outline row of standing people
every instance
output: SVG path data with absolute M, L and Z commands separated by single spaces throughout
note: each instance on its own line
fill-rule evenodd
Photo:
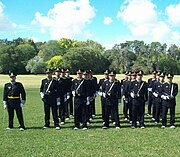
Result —
M 136 73 L 132 73 L 130 72 L 126 73 L 126 77 L 123 81 L 123 93 L 124 109 L 123 107 L 124 118 L 126 121 L 129 117 L 130 122 L 132 122 L 132 128 L 136 128 L 136 122 L 134 121 L 133 123 L 135 111 L 133 107 L 138 107 L 139 108 L 137 113 L 139 114 L 135 120 L 140 121 L 140 126 L 144 125 L 143 124 L 143 119 L 141 118 L 141 114 L 144 118 L 145 110 L 144 106 L 145 107 L 144 103 L 147 102 L 148 104 L 148 111 L 147 115 L 150 116 L 152 113 L 152 119 L 156 125 L 157 124 L 162 120 L 162 123 L 161 128 L 165 128 L 167 125 L 167 118 L 168 108 L 170 108 L 170 128 L 175 128 L 175 115 L 176 97 L 178 93 L 178 84 L 174 83 L 173 82 L 173 74 L 167 74 L 167 82 L 165 82 L 165 74 L 162 72 L 158 71 L 153 71 L 152 74 L 152 78 L 148 79 L 148 82 L 139 84 L 139 88 L 138 89 L 138 84 L 133 82 L 137 82 L 138 78 Z M 141 99 L 142 102 L 135 106 L 135 102 L 139 101 L 140 103 L 141 92 L 140 94 L 141 90 L 144 94 Z M 134 85 L 134 89 L 137 85 L 138 91 L 136 92 L 135 93 L 132 89 Z M 145 89 L 143 90 L 142 86 L 143 87 L 144 85 Z M 129 115 L 128 113 L 129 110 Z
M 49 128 L 50 124 L 50 109 L 52 109 L 53 120 L 56 129 L 60 129 L 59 120 L 61 121 L 61 125 L 73 115 L 73 106 L 74 108 L 74 129 L 76 130 L 80 128 L 81 122 L 84 130 L 88 129 L 87 125 L 95 115 L 95 99 L 98 93 L 101 97 L 103 129 L 109 128 L 109 118 L 110 116 L 116 128 L 120 128 L 118 103 L 120 105 L 122 97 L 124 106 L 123 108 L 124 120 L 129 120 L 133 128 L 137 128 L 137 121 L 139 121 L 141 129 L 145 127 L 144 122 L 145 104 L 148 100 L 148 114 L 151 114 L 152 103 L 153 105 L 153 120 L 157 123 L 159 122 L 159 118 L 162 114 L 162 128 L 165 128 L 167 124 L 167 112 L 169 107 L 171 117 L 170 122 L 171 128 L 175 128 L 175 108 L 176 102 L 175 98 L 178 92 L 178 86 L 176 83 L 172 83 L 173 75 L 169 74 L 167 75 L 168 83 L 164 83 L 165 74 L 153 72 L 153 78 L 149 79 L 147 83 L 142 80 L 143 75 L 143 71 L 139 71 L 138 73 L 126 73 L 126 78 L 120 81 L 116 79 L 116 72 L 114 71 L 109 72 L 107 69 L 104 73 L 105 78 L 99 80 L 97 84 L 97 78 L 92 76 L 92 71 L 86 71 L 78 70 L 76 80 L 69 76 L 69 70 L 56 68 L 56 77 L 52 77 L 53 72 L 50 68 L 46 70 L 47 78 L 43 79 L 40 88 L 40 94 L 44 104 L 45 122 L 44 129 Z M 23 85 L 16 81 L 16 74 L 10 73 L 11 82 L 4 85 L 4 96 L 3 100 L 4 108 L 8 107 L 9 122 L 9 126 L 7 129 L 13 128 L 13 123 L 14 111 L 15 109 L 20 125 L 20 131 L 25 129 L 22 113 L 22 107 L 25 103 L 26 99 L 26 94 Z M 73 96 L 74 98 L 74 106 L 73 103 Z

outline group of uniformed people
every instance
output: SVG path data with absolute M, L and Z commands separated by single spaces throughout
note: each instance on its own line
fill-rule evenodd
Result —
M 129 119 L 131 124 L 132 122 L 132 128 L 136 128 L 137 124 L 138 123 L 139 123 L 141 128 L 145 127 L 144 123 L 145 105 L 146 101 L 148 104 L 148 111 L 147 116 L 150 116 L 152 113 L 152 119 L 155 124 L 158 124 L 162 119 L 162 124 L 161 128 L 165 128 L 167 125 L 167 118 L 168 108 L 170 108 L 170 128 L 175 128 L 175 115 L 176 97 L 178 93 L 178 84 L 172 82 L 173 78 L 173 74 L 167 74 L 167 82 L 165 82 L 165 74 L 162 72 L 158 71 L 153 71 L 152 74 L 152 78 L 148 79 L 148 82 L 142 81 L 142 77 L 143 73 L 144 72 L 140 71 L 137 73 L 126 72 L 126 77 L 123 81 L 123 96 L 124 106 L 123 110 L 124 118 L 126 121 L 128 117 L 128 110 L 129 112 Z
M 92 75 L 92 70 L 85 70 L 79 69 L 77 72 L 77 78 L 73 79 L 69 74 L 70 73 L 69 69 L 57 68 L 55 72 L 55 77 L 53 77 L 53 70 L 49 69 L 46 69 L 47 78 L 43 79 L 40 88 L 40 95 L 44 105 L 44 125 L 43 129 L 46 129 L 50 127 L 50 112 L 52 109 L 53 122 L 56 130 L 60 130 L 60 124 L 64 125 L 66 120 L 67 120 L 74 115 L 74 130 L 79 130 L 82 123 L 83 130 L 87 130 L 90 122 L 95 116 L 95 100 L 97 95 L 99 94 L 101 98 L 103 129 L 108 129 L 110 122 L 110 117 L 116 129 L 120 129 L 119 110 L 119 104 L 121 104 L 121 98 L 123 103 L 123 115 L 125 121 L 129 120 L 133 129 L 136 128 L 138 123 L 141 129 L 145 128 L 144 120 L 145 110 L 145 103 L 148 102 L 148 111 L 147 115 L 152 115 L 152 119 L 156 125 L 158 123 L 162 120 L 162 124 L 161 128 L 165 128 L 167 125 L 167 115 L 169 107 L 170 109 L 170 128 L 175 128 L 175 116 L 176 96 L 178 92 L 178 85 L 172 82 L 173 78 L 172 74 L 167 74 L 167 82 L 164 81 L 165 75 L 164 73 L 153 71 L 153 77 L 146 82 L 142 80 L 143 76 L 143 71 L 133 72 L 126 72 L 123 80 L 119 81 L 116 77 L 116 72 L 107 70 L 104 73 L 104 77 L 97 82 L 97 78 Z M 14 109 L 15 110 L 19 121 L 21 132 L 25 129 L 22 111 L 22 107 L 25 103 L 26 99 L 26 94 L 23 86 L 20 82 L 16 82 L 16 74 L 10 71 L 10 82 L 4 85 L 4 92 L 3 101 L 4 109 L 8 108 L 9 124 L 7 131 L 13 128 Z

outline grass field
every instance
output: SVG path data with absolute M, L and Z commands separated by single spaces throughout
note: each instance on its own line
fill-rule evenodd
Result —
M 25 123 L 27 130 L 19 132 L 17 118 L 15 115 L 14 123 L 15 129 L 8 131 L 5 130 L 8 121 L 7 116 L 7 112 L 4 112 L 3 105 L 0 105 L 0 157 L 44 157 L 48 156 L 57 157 L 64 157 L 68 156 L 73 157 L 105 157 L 103 156 L 112 157 L 116 156 L 119 157 L 160 157 L 158 156 L 167 157 L 180 157 L 180 93 L 177 98 L 176 115 L 176 129 L 171 129 L 168 127 L 165 129 L 160 129 L 160 124 L 156 126 L 151 122 L 151 117 L 145 116 L 145 121 L 146 129 L 131 129 L 129 123 L 123 121 L 122 114 L 122 104 L 119 108 L 120 114 L 121 129 L 116 130 L 111 123 L 111 128 L 106 130 L 102 130 L 102 125 L 100 105 L 100 100 L 97 96 L 96 105 L 97 115 L 90 125 L 87 131 L 80 130 L 74 131 L 73 119 L 69 120 L 65 125 L 61 126 L 61 130 L 55 130 L 53 127 L 46 130 L 42 130 L 44 123 L 44 119 L 43 104 L 40 98 L 39 92 L 39 88 L 41 80 L 46 75 L 25 75 L 21 76 L 18 76 L 17 81 L 21 81 L 25 85 L 27 96 L 27 101 L 23 109 Z M 0 75 L 0 97 L 2 101 L 2 92 L 4 83 L 10 80 L 7 75 Z M 180 76 L 176 76 L 174 81 L 178 83 L 180 89 Z M 118 79 L 122 79 L 123 75 L 118 75 Z M 145 76 L 144 78 L 146 81 L 149 76 Z M 96 77 L 100 78 L 103 76 L 98 76 Z

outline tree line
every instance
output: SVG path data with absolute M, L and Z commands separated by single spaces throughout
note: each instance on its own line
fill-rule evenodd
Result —
M 119 73 L 123 73 L 126 71 L 132 71 L 143 70 L 147 74 L 154 70 L 160 70 L 166 73 L 170 72 L 176 74 L 180 74 L 180 49 L 177 45 L 173 44 L 169 46 L 165 43 L 163 44 L 159 42 L 152 42 L 149 44 L 147 44 L 143 41 L 133 40 L 135 41 L 127 41 L 123 43 L 116 44 L 110 49 L 106 50 L 101 44 L 91 40 L 84 41 L 80 41 L 64 38 L 57 40 L 51 40 L 47 42 L 34 42 L 33 40 L 27 39 L 18 38 L 11 41 L 4 39 L 0 39 L 0 73 L 7 73 L 11 70 L 21 74 L 26 74 L 30 73 L 35 74 L 44 73 L 44 69 L 47 68 L 55 69 L 58 67 L 62 67 L 69 68 L 74 74 L 78 68 L 85 69 L 93 69 L 96 74 L 101 74 L 105 69 L 115 70 Z

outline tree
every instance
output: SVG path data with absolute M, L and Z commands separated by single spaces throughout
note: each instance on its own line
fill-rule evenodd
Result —
M 44 63 L 43 58 L 41 58 L 37 56 L 35 57 L 34 58 L 29 60 L 26 66 L 27 67 L 25 67 L 28 72 L 36 74 L 40 73 L 44 73 L 45 69 L 46 65 L 45 67 L 45 61 Z
M 62 66 L 62 56 L 56 56 L 52 57 L 49 61 L 46 62 L 46 67 L 48 68 L 55 69 Z
M 109 68 L 109 63 L 107 59 L 99 52 L 94 49 L 90 48 L 80 47 L 75 47 L 77 48 L 72 48 L 67 51 L 67 52 L 63 57 L 63 63 L 64 67 L 69 67 L 73 73 L 75 73 L 77 69 L 81 68 L 82 69 L 88 70 L 89 69 L 93 69 L 95 73 L 102 73 L 108 66 Z
M 57 55 L 62 55 L 61 51 L 61 47 L 60 46 L 56 40 L 51 40 L 49 41 L 43 45 L 42 46 L 40 49 L 39 53 L 38 54 L 39 57 L 44 59 L 45 62 L 49 60 L 53 57 Z

